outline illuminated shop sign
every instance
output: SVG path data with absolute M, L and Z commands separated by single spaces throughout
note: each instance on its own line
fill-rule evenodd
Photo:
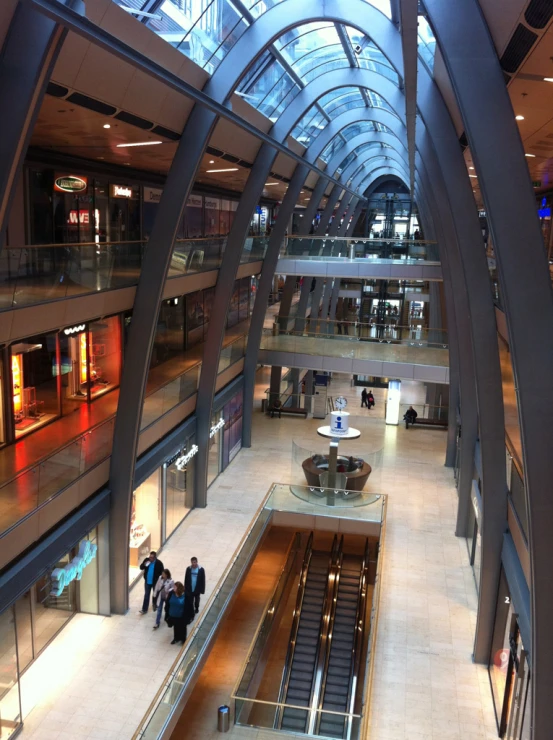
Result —
M 66 192 L 70 193 L 86 191 L 88 185 L 86 177 L 80 177 L 72 175 L 61 175 L 56 177 L 54 183 L 54 190 L 60 192 Z
M 132 198 L 133 193 L 131 187 L 127 186 L 113 184 L 111 187 L 111 197 Z
M 198 446 L 194 444 L 188 452 L 181 456 L 177 458 L 175 462 L 175 466 L 179 471 L 183 471 L 192 459 L 198 452 Z
M 224 427 L 225 423 L 225 422 L 224 418 L 221 418 L 216 424 L 211 427 L 209 435 L 210 439 L 214 437 L 217 432 Z
M 202 208 L 203 204 L 203 197 L 199 195 L 191 194 L 188 199 L 187 204 L 188 207 L 198 208 Z
M 51 589 L 50 596 L 60 597 L 65 587 L 75 580 L 81 580 L 82 574 L 84 569 L 93 559 L 96 555 L 97 551 L 97 545 L 85 539 L 80 545 L 78 555 L 71 560 L 64 568 L 56 568 L 51 575 Z
M 80 324 L 70 327 L 64 329 L 64 333 L 67 337 L 68 336 L 82 332 L 86 331 L 86 325 L 84 324 Z
M 68 215 L 67 222 L 69 224 L 73 224 L 90 225 L 90 214 L 88 210 L 71 210 Z

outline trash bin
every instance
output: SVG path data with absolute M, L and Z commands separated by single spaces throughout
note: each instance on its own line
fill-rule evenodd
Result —
M 229 732 L 230 714 L 230 709 L 228 705 L 223 705 L 218 708 L 217 726 L 218 732 Z

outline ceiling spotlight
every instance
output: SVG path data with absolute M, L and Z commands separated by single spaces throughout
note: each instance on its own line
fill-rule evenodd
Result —
M 108 123 L 104 124 L 103 127 L 104 129 L 108 129 L 111 128 L 111 125 Z
M 525 156 L 531 158 L 535 158 L 536 156 L 535 154 L 527 153 L 525 153 Z
M 215 162 L 214 160 L 210 160 L 209 163 L 210 164 L 214 164 Z
M 477 178 L 477 176 L 475 175 L 470 174 L 469 177 L 472 178 Z
M 516 115 L 515 118 L 515 119 L 519 121 L 524 120 L 524 116 L 520 115 Z
M 544 77 L 543 80 L 547 82 L 553 82 L 553 78 L 551 77 Z
M 224 169 L 216 169 L 206 170 L 207 173 L 213 173 L 232 172 L 237 171 L 240 169 L 238 168 L 226 168 Z
M 475 168 L 472 166 L 469 167 L 470 170 L 474 170 Z
M 275 186 L 279 184 L 280 183 L 274 182 L 275 183 L 271 182 L 267 182 L 269 183 L 265 183 L 265 186 Z

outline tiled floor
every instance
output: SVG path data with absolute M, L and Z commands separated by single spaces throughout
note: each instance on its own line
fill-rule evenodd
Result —
M 384 448 L 381 475 L 370 478 L 372 485 L 389 496 L 381 607 L 373 688 L 370 740 L 492 740 L 496 733 L 486 668 L 471 662 L 472 641 L 476 614 L 476 592 L 464 540 L 454 538 L 456 497 L 452 471 L 443 467 L 446 435 L 442 430 L 386 427 L 381 419 L 366 412 L 355 419 L 364 434 L 350 445 L 351 454 Z M 152 631 L 153 615 L 138 617 L 141 594 L 140 584 L 131 593 L 132 608 L 127 616 L 106 618 L 78 615 L 22 678 L 22 699 L 26 721 L 22 737 L 37 740 L 130 740 L 177 654 L 168 630 Z M 192 554 L 198 556 L 208 574 L 208 591 L 213 588 L 271 482 L 289 477 L 292 440 L 310 448 L 321 443 L 315 432 L 321 422 L 296 418 L 271 419 L 256 413 L 254 447 L 243 451 L 210 488 L 208 509 L 194 510 L 164 548 L 161 558 L 179 577 Z M 258 740 L 273 737 L 272 732 L 240 729 L 231 736 Z M 335 374 L 331 394 L 355 393 L 349 382 L 339 383 Z M 258 399 L 268 384 L 268 367 L 258 374 Z M 377 409 L 385 392 L 377 391 Z M 213 718 L 219 699 L 213 696 Z M 416 401 L 412 386 L 410 401 Z

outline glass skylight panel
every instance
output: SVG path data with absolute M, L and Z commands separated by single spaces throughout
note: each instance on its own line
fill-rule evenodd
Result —
M 433 72 L 436 45 L 436 41 L 431 27 L 426 19 L 423 15 L 418 15 L 418 52 L 420 56 L 424 61 L 429 69 Z
M 264 14 L 268 10 L 277 5 L 284 0 L 243 0 L 243 3 L 250 12 L 254 18 L 256 18 Z
M 364 1 L 373 6 L 379 10 L 390 19 L 392 17 L 390 0 L 366 0 Z

